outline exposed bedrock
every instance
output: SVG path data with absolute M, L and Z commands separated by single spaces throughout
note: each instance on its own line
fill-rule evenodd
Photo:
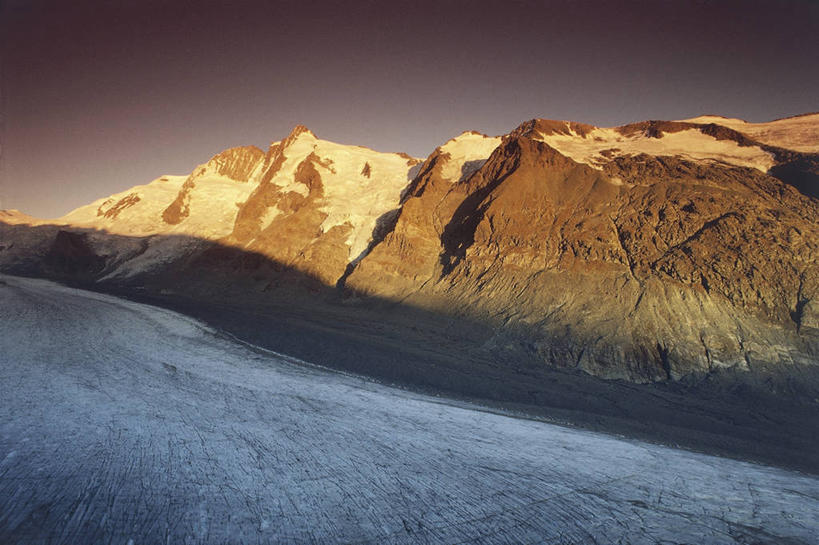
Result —
M 439 157 L 432 156 L 404 204 L 395 227 L 346 280 L 348 289 L 488 321 L 498 327 L 487 347 L 530 351 L 551 365 L 578 367 L 599 376 L 640 381 L 664 380 L 719 367 L 746 367 L 771 363 L 816 363 L 817 348 L 815 300 L 819 278 L 817 267 L 818 203 L 779 181 L 754 169 L 693 163 L 679 158 L 642 156 L 618 158 L 601 171 L 573 161 L 525 134 L 509 136 L 473 176 L 455 184 L 440 177 Z

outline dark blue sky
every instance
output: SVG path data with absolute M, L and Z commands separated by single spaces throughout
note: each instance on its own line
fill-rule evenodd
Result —
M 532 117 L 570 119 L 606 127 L 645 119 L 676 119 L 710 112 L 758 122 L 819 109 L 819 1 L 550 1 L 532 2 L 436 1 L 308 2 L 128 0 L 120 1 L 2 0 L 2 163 L 0 167 L 0 208 L 16 208 L 40 217 L 56 217 L 79 205 L 167 173 L 183 174 L 226 147 L 249 144 L 263 146 L 286 135 L 294 124 L 307 124 L 320 138 L 423 156 L 449 138 L 469 128 L 497 135 Z

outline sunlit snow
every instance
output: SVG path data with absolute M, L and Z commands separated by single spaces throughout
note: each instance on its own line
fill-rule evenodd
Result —
M 750 123 L 740 119 L 717 116 L 701 116 L 685 120 L 689 122 L 703 124 L 715 123 L 738 131 L 762 143 L 808 153 L 819 153 L 819 113 L 815 113 L 760 123 Z
M 450 140 L 441 146 L 440 150 L 449 155 L 444 165 L 442 173 L 443 177 L 449 180 L 456 181 L 462 180 L 480 167 L 500 144 L 502 139 L 498 137 L 490 137 L 474 132 L 465 132 Z
M 179 235 L 226 242 L 224 238 L 232 233 L 239 209 L 258 187 L 264 173 L 262 161 L 245 183 L 218 173 L 220 155 L 197 167 L 192 176 L 163 176 L 148 184 L 134 187 L 77 209 L 56 221 L 71 226 L 99 230 L 113 234 L 130 236 Z M 411 180 L 414 165 L 419 161 L 397 153 L 381 153 L 363 147 L 338 144 L 316 138 L 314 134 L 305 130 L 289 141 L 282 152 L 284 161 L 269 182 L 283 194 L 293 192 L 305 197 L 310 189 L 295 175 L 299 167 L 313 152 L 318 159 L 312 163 L 321 178 L 323 197 L 316 205 L 326 216 L 321 226 L 323 233 L 338 225 L 351 227 L 347 240 L 350 261 L 360 256 L 370 242 L 379 219 L 399 206 L 401 194 Z M 171 226 L 163 220 L 163 213 L 179 195 L 184 183 L 191 178 L 195 183 L 186 196 L 187 215 Z M 262 214 L 260 226 L 264 230 L 282 211 L 274 201 Z M 103 213 L 131 196 L 139 198 L 135 203 L 122 208 L 115 216 L 107 217 Z M 141 259 L 146 265 L 164 258 L 163 250 L 172 243 L 153 248 L 152 254 Z M 115 271 L 111 275 L 123 277 L 145 270 L 138 263 Z
M 740 146 L 732 140 L 719 140 L 693 128 L 671 133 L 664 133 L 659 139 L 640 133 L 629 136 L 624 135 L 615 129 L 607 128 L 595 128 L 585 135 L 576 134 L 567 123 L 567 133 L 541 134 L 538 139 L 548 144 L 564 155 L 576 161 L 597 168 L 611 160 L 603 152 L 613 156 L 645 154 L 656 156 L 679 156 L 689 160 L 707 162 L 721 162 L 731 165 L 755 168 L 766 173 L 775 163 L 772 155 L 757 146 Z

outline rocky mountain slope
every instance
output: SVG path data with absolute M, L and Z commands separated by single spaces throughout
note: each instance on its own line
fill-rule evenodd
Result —
M 817 195 L 819 115 L 811 115 L 757 125 L 712 116 L 684 121 L 649 121 L 610 129 L 563 121 L 531 120 L 501 138 L 466 132 L 438 148 L 425 160 L 322 141 L 302 126 L 264 151 L 251 147 L 229 149 L 185 176 L 167 176 L 80 208 L 57 221 L 45 224 L 16 214 L 0 216 L 0 267 L 5 271 L 74 278 L 110 285 L 182 292 L 215 301 L 245 296 L 255 301 L 286 300 L 353 316 L 366 310 L 395 321 L 403 307 L 481 325 L 470 342 L 478 351 L 501 362 L 526 361 L 639 382 L 672 380 L 719 370 L 814 365 L 819 361 L 819 201 Z

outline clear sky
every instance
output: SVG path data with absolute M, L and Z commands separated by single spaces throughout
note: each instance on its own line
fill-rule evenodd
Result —
M 287 135 L 294 124 L 305 124 L 323 139 L 422 156 L 465 129 L 500 135 L 532 117 L 574 120 L 607 127 L 647 119 L 679 119 L 709 112 L 758 122 L 819 109 L 819 1 L 522 1 L 345 1 L 73 0 L 0 0 L 0 25 L 2 29 L 0 208 L 16 208 L 38 217 L 56 217 L 80 205 L 165 174 L 184 174 L 226 147 L 251 144 L 262 147 Z

